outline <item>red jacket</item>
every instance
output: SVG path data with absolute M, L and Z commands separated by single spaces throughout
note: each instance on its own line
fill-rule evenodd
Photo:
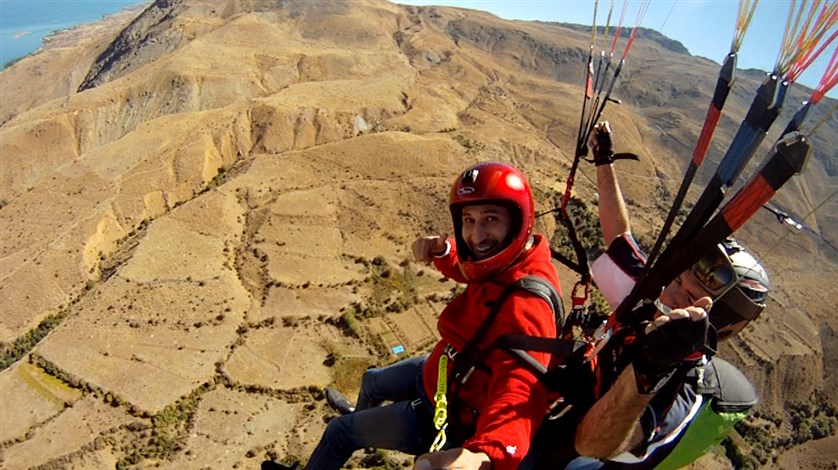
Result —
M 496 350 L 491 353 L 460 388 L 459 396 L 462 406 L 477 411 L 476 434 L 465 442 L 464 447 L 474 452 L 484 452 L 490 457 L 494 470 L 515 469 L 528 451 L 532 436 L 544 417 L 547 400 L 547 391 L 533 374 L 505 352 Z M 535 245 L 520 256 L 514 264 L 488 281 L 468 284 L 465 291 L 454 298 L 440 315 L 438 326 L 442 339 L 434 348 L 423 369 L 423 379 L 426 392 L 432 401 L 436 392 L 439 357 L 447 343 L 460 352 L 491 310 L 490 303 L 500 297 L 506 285 L 511 284 L 526 275 L 538 275 L 552 282 L 560 290 L 557 272 L 552 264 L 548 242 L 540 235 L 535 235 Z M 546 301 L 532 293 L 519 289 L 505 300 L 497 316 L 480 342 L 480 350 L 502 335 L 509 333 L 556 337 L 555 315 Z M 436 260 L 435 265 L 444 275 L 458 282 L 466 282 L 459 269 L 455 243 L 449 239 L 450 253 Z M 545 366 L 549 361 L 549 355 L 544 353 L 531 354 Z M 454 366 L 454 361 L 449 361 L 449 372 Z

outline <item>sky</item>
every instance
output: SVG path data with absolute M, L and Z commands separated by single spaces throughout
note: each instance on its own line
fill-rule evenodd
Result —
M 721 63 L 730 51 L 740 2 L 732 0 L 651 0 L 640 26 L 656 30 L 667 36 L 682 43 L 691 53 Z M 591 0 L 396 0 L 399 4 L 453 6 L 486 11 L 505 19 L 532 20 L 573 23 L 592 25 L 595 3 Z M 790 15 L 790 0 L 762 0 L 757 5 L 753 18 L 742 43 L 738 57 L 738 69 L 756 68 L 767 71 L 774 70 L 787 21 Z M 825 73 L 831 55 L 838 45 L 838 41 L 833 41 L 829 48 L 822 53 L 820 59 L 812 64 L 796 82 L 814 88 Z M 634 26 L 641 1 L 629 2 L 623 26 L 628 27 Z M 610 1 L 600 0 L 597 16 L 597 26 L 605 26 Z M 615 0 L 612 26 L 616 23 L 623 6 L 623 1 Z M 838 86 L 827 95 L 838 99 Z M 618 44 L 617 52 L 621 52 L 622 45 Z M 630 68 L 630 54 L 626 64 Z

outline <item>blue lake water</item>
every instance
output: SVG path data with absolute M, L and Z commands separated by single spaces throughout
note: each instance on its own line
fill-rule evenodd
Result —
M 42 39 L 53 32 L 86 23 L 98 21 L 108 15 L 118 12 L 124 8 L 133 5 L 150 3 L 150 1 L 132 0 L 0 0 L 0 67 L 4 67 L 10 61 L 24 57 L 34 52 L 41 47 Z

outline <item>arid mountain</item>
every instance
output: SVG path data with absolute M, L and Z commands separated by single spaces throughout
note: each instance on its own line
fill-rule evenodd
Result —
M 0 73 L 0 280 L 2 368 L 0 375 L 0 454 L 4 468 L 208 468 L 255 468 L 264 457 L 306 458 L 333 414 L 321 390 L 332 383 L 353 396 L 364 368 L 423 352 L 436 340 L 436 316 L 457 285 L 411 259 L 409 244 L 419 235 L 451 232 L 446 193 L 457 172 L 480 160 L 512 161 L 530 175 L 539 212 L 549 210 L 564 190 L 578 124 L 589 33 L 583 26 L 503 20 L 483 12 L 450 8 L 403 6 L 385 1 L 157 0 L 146 8 L 53 38 L 49 47 Z M 799 233 L 764 210 L 744 227 L 738 238 L 765 262 L 775 287 L 767 311 L 719 354 L 742 366 L 762 397 L 758 411 L 729 447 L 775 468 L 835 468 L 836 436 L 811 440 L 834 429 L 838 390 L 838 320 L 834 315 L 838 230 L 835 190 L 838 185 L 838 118 L 833 113 L 813 138 L 815 150 L 806 168 L 773 201 L 812 230 Z M 618 150 L 640 153 L 641 161 L 618 163 L 636 234 L 653 241 L 691 154 L 718 76 L 718 64 L 688 55 L 667 38 L 648 32 L 636 42 L 613 94 L 624 102 L 607 106 L 604 116 L 614 124 Z M 741 70 L 696 187 L 706 182 L 744 117 L 763 74 Z M 760 160 L 809 91 L 793 85 L 780 118 L 754 160 Z M 594 204 L 593 167 L 583 163 L 574 188 L 579 199 Z M 732 464 L 721 449 L 693 465 L 697 468 L 726 468 Z M 373 467 L 404 456 L 360 453 L 355 459 Z M 560 265 L 566 302 L 577 275 Z M 557 223 L 544 216 L 537 230 L 552 235 Z

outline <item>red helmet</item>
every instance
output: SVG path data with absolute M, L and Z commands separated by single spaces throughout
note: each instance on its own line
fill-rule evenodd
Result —
M 512 264 L 525 249 L 531 237 L 535 219 L 532 193 L 524 175 L 518 170 L 504 163 L 486 162 L 467 169 L 454 183 L 450 195 L 450 209 L 453 219 L 454 231 L 461 271 L 469 281 L 482 281 L 502 271 Z M 477 204 L 501 204 L 508 208 L 512 216 L 513 223 L 504 249 L 496 255 L 477 261 L 462 236 L 462 207 Z

